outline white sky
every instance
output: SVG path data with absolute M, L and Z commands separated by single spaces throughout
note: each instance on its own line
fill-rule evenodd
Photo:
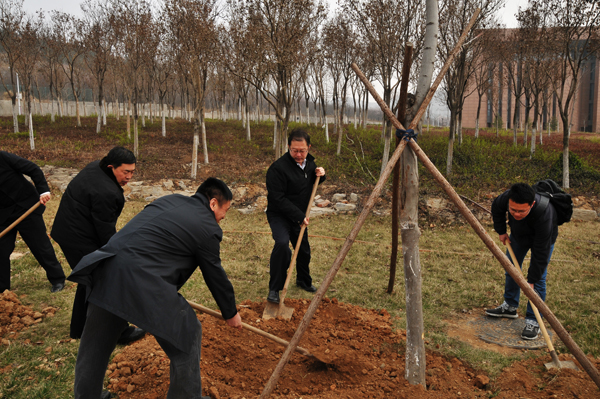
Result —
M 79 0 L 24 0 L 24 7 L 27 12 L 32 13 L 41 9 L 47 13 L 52 10 L 57 10 L 80 16 L 82 15 L 80 4 L 83 2 Z M 508 28 L 513 28 L 517 26 L 516 18 L 514 17 L 520 5 L 524 9 L 527 5 L 527 0 L 506 0 L 506 6 L 501 12 L 501 17 Z M 330 4 L 330 9 L 335 7 L 336 0 L 327 0 Z

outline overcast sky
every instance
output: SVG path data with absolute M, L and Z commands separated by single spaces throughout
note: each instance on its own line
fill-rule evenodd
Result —
M 47 12 L 53 10 L 61 11 L 80 16 L 82 15 L 80 4 L 83 2 L 79 0 L 24 0 L 24 6 L 25 10 L 31 13 L 41 9 Z M 504 10 L 500 13 L 504 20 L 504 22 L 509 28 L 513 28 L 517 26 L 516 18 L 514 16 L 517 12 L 520 5 L 524 9 L 527 5 L 527 0 L 506 0 L 506 5 Z M 335 4 L 335 0 L 328 0 L 330 4 Z

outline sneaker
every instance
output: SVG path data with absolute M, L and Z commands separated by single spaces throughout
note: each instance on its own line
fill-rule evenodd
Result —
M 531 340 L 538 338 L 540 327 L 531 323 L 527 323 L 526 321 L 526 324 L 521 336 L 522 339 Z
M 505 302 L 497 308 L 493 309 L 486 309 L 485 311 L 486 315 L 494 317 L 495 317 L 518 318 L 517 309 L 518 308 L 512 308 Z

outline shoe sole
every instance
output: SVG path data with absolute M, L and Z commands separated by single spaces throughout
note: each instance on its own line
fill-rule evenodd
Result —
M 489 316 L 499 318 L 508 318 L 515 319 L 519 317 L 518 315 L 514 315 L 498 314 L 494 314 L 486 312 L 486 315 Z
M 526 337 L 522 335 L 521 338 L 527 340 L 534 340 L 538 338 L 539 336 L 539 334 L 534 337 Z

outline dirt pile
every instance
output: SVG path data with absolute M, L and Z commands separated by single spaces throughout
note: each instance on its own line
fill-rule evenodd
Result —
M 44 317 L 52 317 L 58 309 L 51 307 L 47 307 L 40 312 L 32 310 L 30 307 L 22 305 L 15 293 L 6 289 L 0 296 L 0 337 L 2 337 L 2 345 L 10 345 L 10 339 L 16 338 L 19 332 L 34 324 L 42 322 Z
M 285 398 L 396 398 L 485 397 L 512 398 L 516 397 L 539 398 L 555 395 L 568 397 L 597 398 L 600 392 L 584 372 L 567 370 L 547 372 L 543 365 L 546 360 L 542 358 L 514 364 L 492 383 L 484 373 L 474 370 L 457 359 L 448 359 L 435 352 L 427 352 L 427 390 L 421 386 L 411 386 L 405 379 L 405 335 L 403 331 L 392 332 L 390 316 L 386 310 L 368 310 L 333 300 L 325 299 L 299 344 L 327 363 L 295 353 L 285 368 L 272 397 Z M 283 353 L 283 347 L 251 332 L 233 330 L 222 321 L 207 315 L 198 315 L 203 325 L 202 364 L 203 394 L 215 398 L 255 398 L 260 394 Z M 120 398 L 165 398 L 168 390 L 169 376 L 169 360 L 151 335 L 147 335 L 144 339 L 126 347 L 113 360 L 109 367 L 109 390 L 118 393 Z M 264 303 L 243 302 L 239 308 L 243 321 L 287 340 L 291 339 L 308 306 L 308 301 L 287 299 L 286 305 L 295 307 L 292 321 L 262 319 Z

